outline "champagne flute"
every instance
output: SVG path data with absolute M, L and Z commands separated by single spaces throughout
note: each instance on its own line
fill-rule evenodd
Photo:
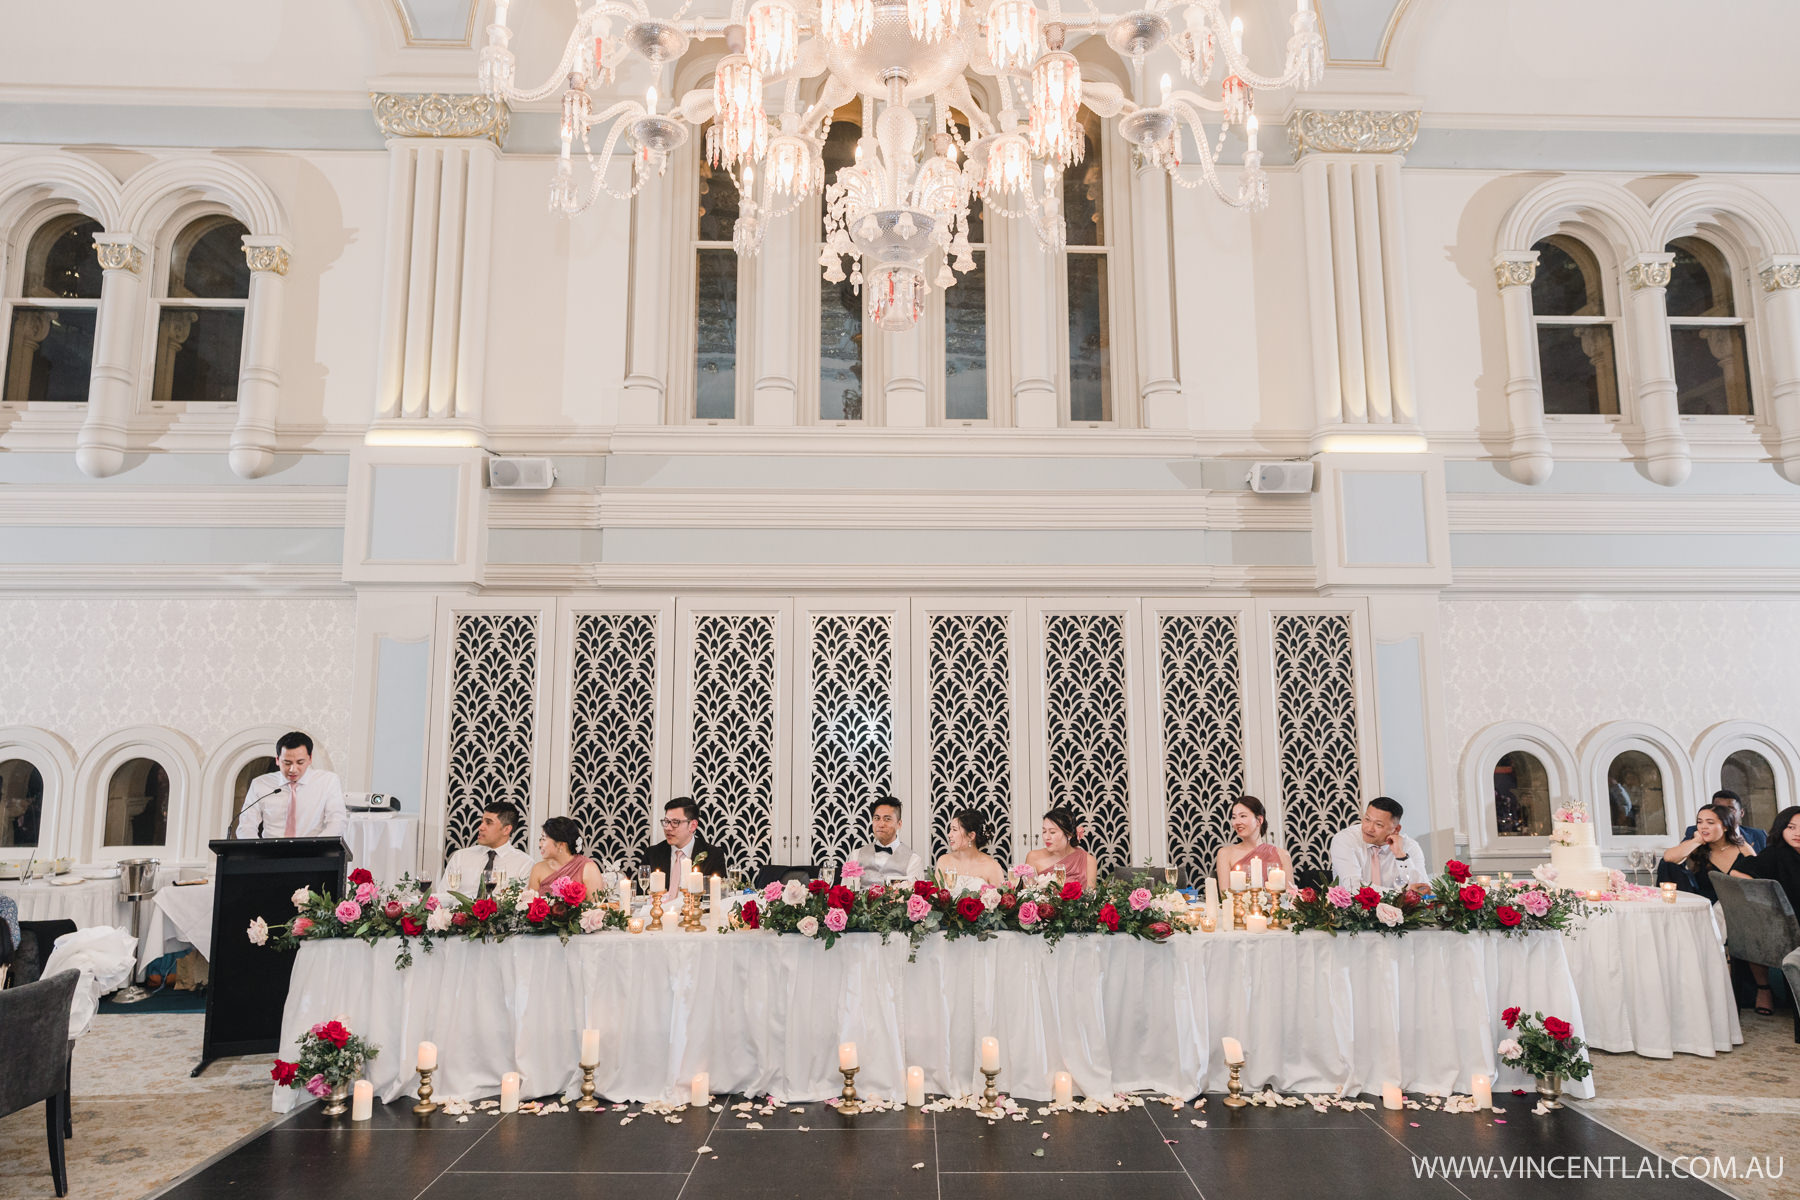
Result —
M 637 894 L 648 896 L 651 872 L 647 865 L 640 865 L 636 870 Z
M 1177 880 L 1178 872 L 1178 868 L 1175 864 L 1165 865 L 1162 871 L 1166 884 L 1173 888 Z
M 447 872 L 446 881 L 449 891 L 455 893 L 463 891 L 463 873 L 460 867 L 453 867 Z

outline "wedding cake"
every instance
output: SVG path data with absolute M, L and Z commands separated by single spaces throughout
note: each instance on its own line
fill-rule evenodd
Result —
M 1585 809 L 1577 804 L 1558 809 L 1554 815 L 1551 849 L 1551 865 L 1555 872 L 1554 885 L 1575 891 L 1604 890 L 1608 887 L 1609 873 L 1603 864 L 1595 836 L 1595 829 Z

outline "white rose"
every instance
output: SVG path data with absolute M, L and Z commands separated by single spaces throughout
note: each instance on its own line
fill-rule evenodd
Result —
M 781 902 L 789 906 L 800 906 L 806 903 L 808 892 L 804 882 L 797 880 L 790 880 L 784 886 L 781 896 Z
M 297 910 L 303 908 L 307 902 L 309 894 L 309 889 L 303 886 L 295 890 L 291 897 L 291 901 Z
M 1377 917 L 1383 925 L 1390 927 L 1398 926 L 1403 920 L 1403 912 L 1396 907 L 1385 903 L 1381 903 L 1376 906 L 1375 912 Z
M 260 916 L 251 920 L 248 930 L 248 936 L 251 943 L 257 946 L 264 946 L 268 939 L 268 927 L 266 921 Z
M 529 888 L 525 888 L 520 893 L 516 901 L 516 906 L 520 909 L 527 908 L 534 901 L 540 898 L 540 893 Z
M 799 932 L 808 937 L 816 937 L 819 927 L 819 923 L 815 917 L 809 915 L 799 921 L 797 927 Z
M 590 907 L 582 911 L 579 921 L 580 927 L 584 933 L 594 933 L 603 930 L 606 918 L 606 911 L 599 907 Z
M 441 906 L 429 912 L 426 919 L 426 927 L 431 932 L 443 932 L 451 928 L 453 914 L 449 906 Z
M 980 893 L 981 902 L 985 910 L 991 912 L 998 907 L 1000 899 L 1000 893 L 992 887 L 984 887 Z
M 1516 1040 L 1509 1038 L 1500 1042 L 1497 1048 L 1499 1055 L 1503 1058 L 1518 1058 L 1522 1053 L 1522 1047 Z

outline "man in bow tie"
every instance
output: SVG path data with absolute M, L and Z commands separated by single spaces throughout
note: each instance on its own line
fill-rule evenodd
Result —
M 901 879 L 920 879 L 925 877 L 926 867 L 922 857 L 898 838 L 902 823 L 902 804 L 896 797 L 885 796 L 872 805 L 871 818 L 873 842 L 859 847 L 852 858 L 863 867 L 863 885 L 881 884 L 887 885 Z

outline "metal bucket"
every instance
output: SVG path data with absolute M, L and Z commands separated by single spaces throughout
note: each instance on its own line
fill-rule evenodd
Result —
M 152 895 L 155 890 L 155 877 L 160 860 L 150 859 L 127 859 L 119 861 L 120 873 L 120 896 L 126 900 Z

